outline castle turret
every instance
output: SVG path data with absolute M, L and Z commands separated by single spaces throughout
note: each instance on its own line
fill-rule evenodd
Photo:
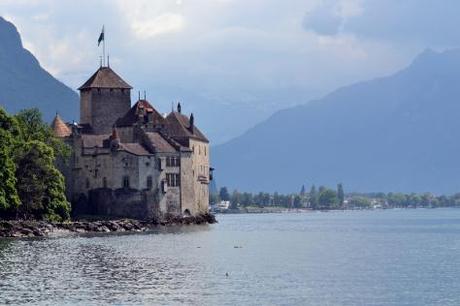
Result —
M 71 130 L 65 123 L 57 113 L 56 114 L 56 115 L 52 122 L 51 127 L 55 136 L 62 138 L 66 137 L 71 135 L 72 131 Z
M 80 88 L 80 124 L 84 125 L 88 125 L 94 134 L 110 134 L 113 125 L 117 119 L 123 116 L 130 110 L 131 104 L 131 92 L 132 87 L 128 84 L 109 67 L 100 67 Z

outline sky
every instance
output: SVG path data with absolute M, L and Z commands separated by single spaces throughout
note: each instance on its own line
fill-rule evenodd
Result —
M 318 98 L 341 86 L 390 74 L 408 65 L 417 54 L 428 48 L 442 50 L 457 47 L 460 43 L 460 18 L 456 15 L 460 10 L 460 1 L 448 0 L 153 0 L 0 0 L 0 14 L 16 25 L 26 47 L 36 56 L 42 66 L 73 89 L 78 88 L 98 67 L 102 49 L 96 45 L 102 25 L 106 28 L 106 45 L 112 68 L 134 87 L 134 99 L 138 90 L 146 90 L 148 100 L 162 112 L 170 111 L 172 102 L 181 101 L 185 112 L 194 112 L 197 123 L 208 135 L 214 144 L 223 142 L 237 136 L 278 110 Z

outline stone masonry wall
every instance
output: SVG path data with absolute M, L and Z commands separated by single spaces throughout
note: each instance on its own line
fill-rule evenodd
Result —
M 130 90 L 124 89 L 91 89 L 91 123 L 94 133 L 98 134 L 111 133 L 112 127 L 117 119 L 126 114 L 129 110 L 131 106 Z

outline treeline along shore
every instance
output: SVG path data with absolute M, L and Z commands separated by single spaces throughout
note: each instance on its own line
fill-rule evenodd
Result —
M 211 194 L 211 206 L 214 211 L 221 212 L 244 213 L 271 212 L 279 212 L 294 209 L 325 210 L 330 210 L 388 208 L 430 208 L 453 207 L 460 207 L 460 193 L 449 195 L 437 195 L 428 192 L 424 193 L 405 193 L 395 192 L 385 193 L 381 192 L 367 193 L 345 193 L 344 188 L 342 184 L 338 184 L 336 189 L 321 186 L 317 189 L 314 184 L 308 192 L 304 186 L 300 187 L 300 192 L 287 194 L 261 192 L 257 193 L 243 192 L 236 190 L 230 193 L 227 187 L 220 188 L 219 192 L 215 192 Z
M 155 218 L 151 220 L 135 220 L 129 219 L 115 220 L 77 221 L 71 219 L 72 213 L 71 205 L 65 196 L 65 184 L 64 177 L 56 166 L 57 162 L 65 162 L 70 157 L 71 149 L 60 139 L 55 137 L 49 125 L 43 121 L 41 113 L 38 109 L 25 109 L 12 116 L 0 107 L 0 237 L 24 237 L 47 236 L 53 233 L 64 232 L 74 233 L 93 232 L 107 232 L 146 231 L 156 226 L 167 225 L 216 223 L 216 219 L 209 213 L 193 216 L 175 216 L 166 214 L 160 218 Z

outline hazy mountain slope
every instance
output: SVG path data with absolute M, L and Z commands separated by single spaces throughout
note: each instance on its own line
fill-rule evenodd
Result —
M 460 191 L 460 49 L 440 53 L 427 51 L 418 56 L 409 67 L 391 76 L 342 88 L 319 100 L 275 113 L 272 117 L 232 141 L 214 148 L 212 152 L 213 163 L 220 184 L 243 190 L 263 191 L 297 191 L 301 184 L 325 184 L 333 186 L 338 182 L 343 182 L 348 190 L 365 191 L 425 191 L 448 192 Z
M 1 86 L 0 95 L 0 105 L 5 108 L 10 112 L 16 112 L 22 108 L 38 107 L 44 114 L 46 120 L 51 120 L 57 110 L 65 120 L 69 121 L 73 119 L 78 119 L 78 95 L 68 87 L 57 80 L 40 66 L 39 62 L 36 59 L 30 52 L 23 48 L 20 36 L 14 25 L 0 17 L 0 82 Z

